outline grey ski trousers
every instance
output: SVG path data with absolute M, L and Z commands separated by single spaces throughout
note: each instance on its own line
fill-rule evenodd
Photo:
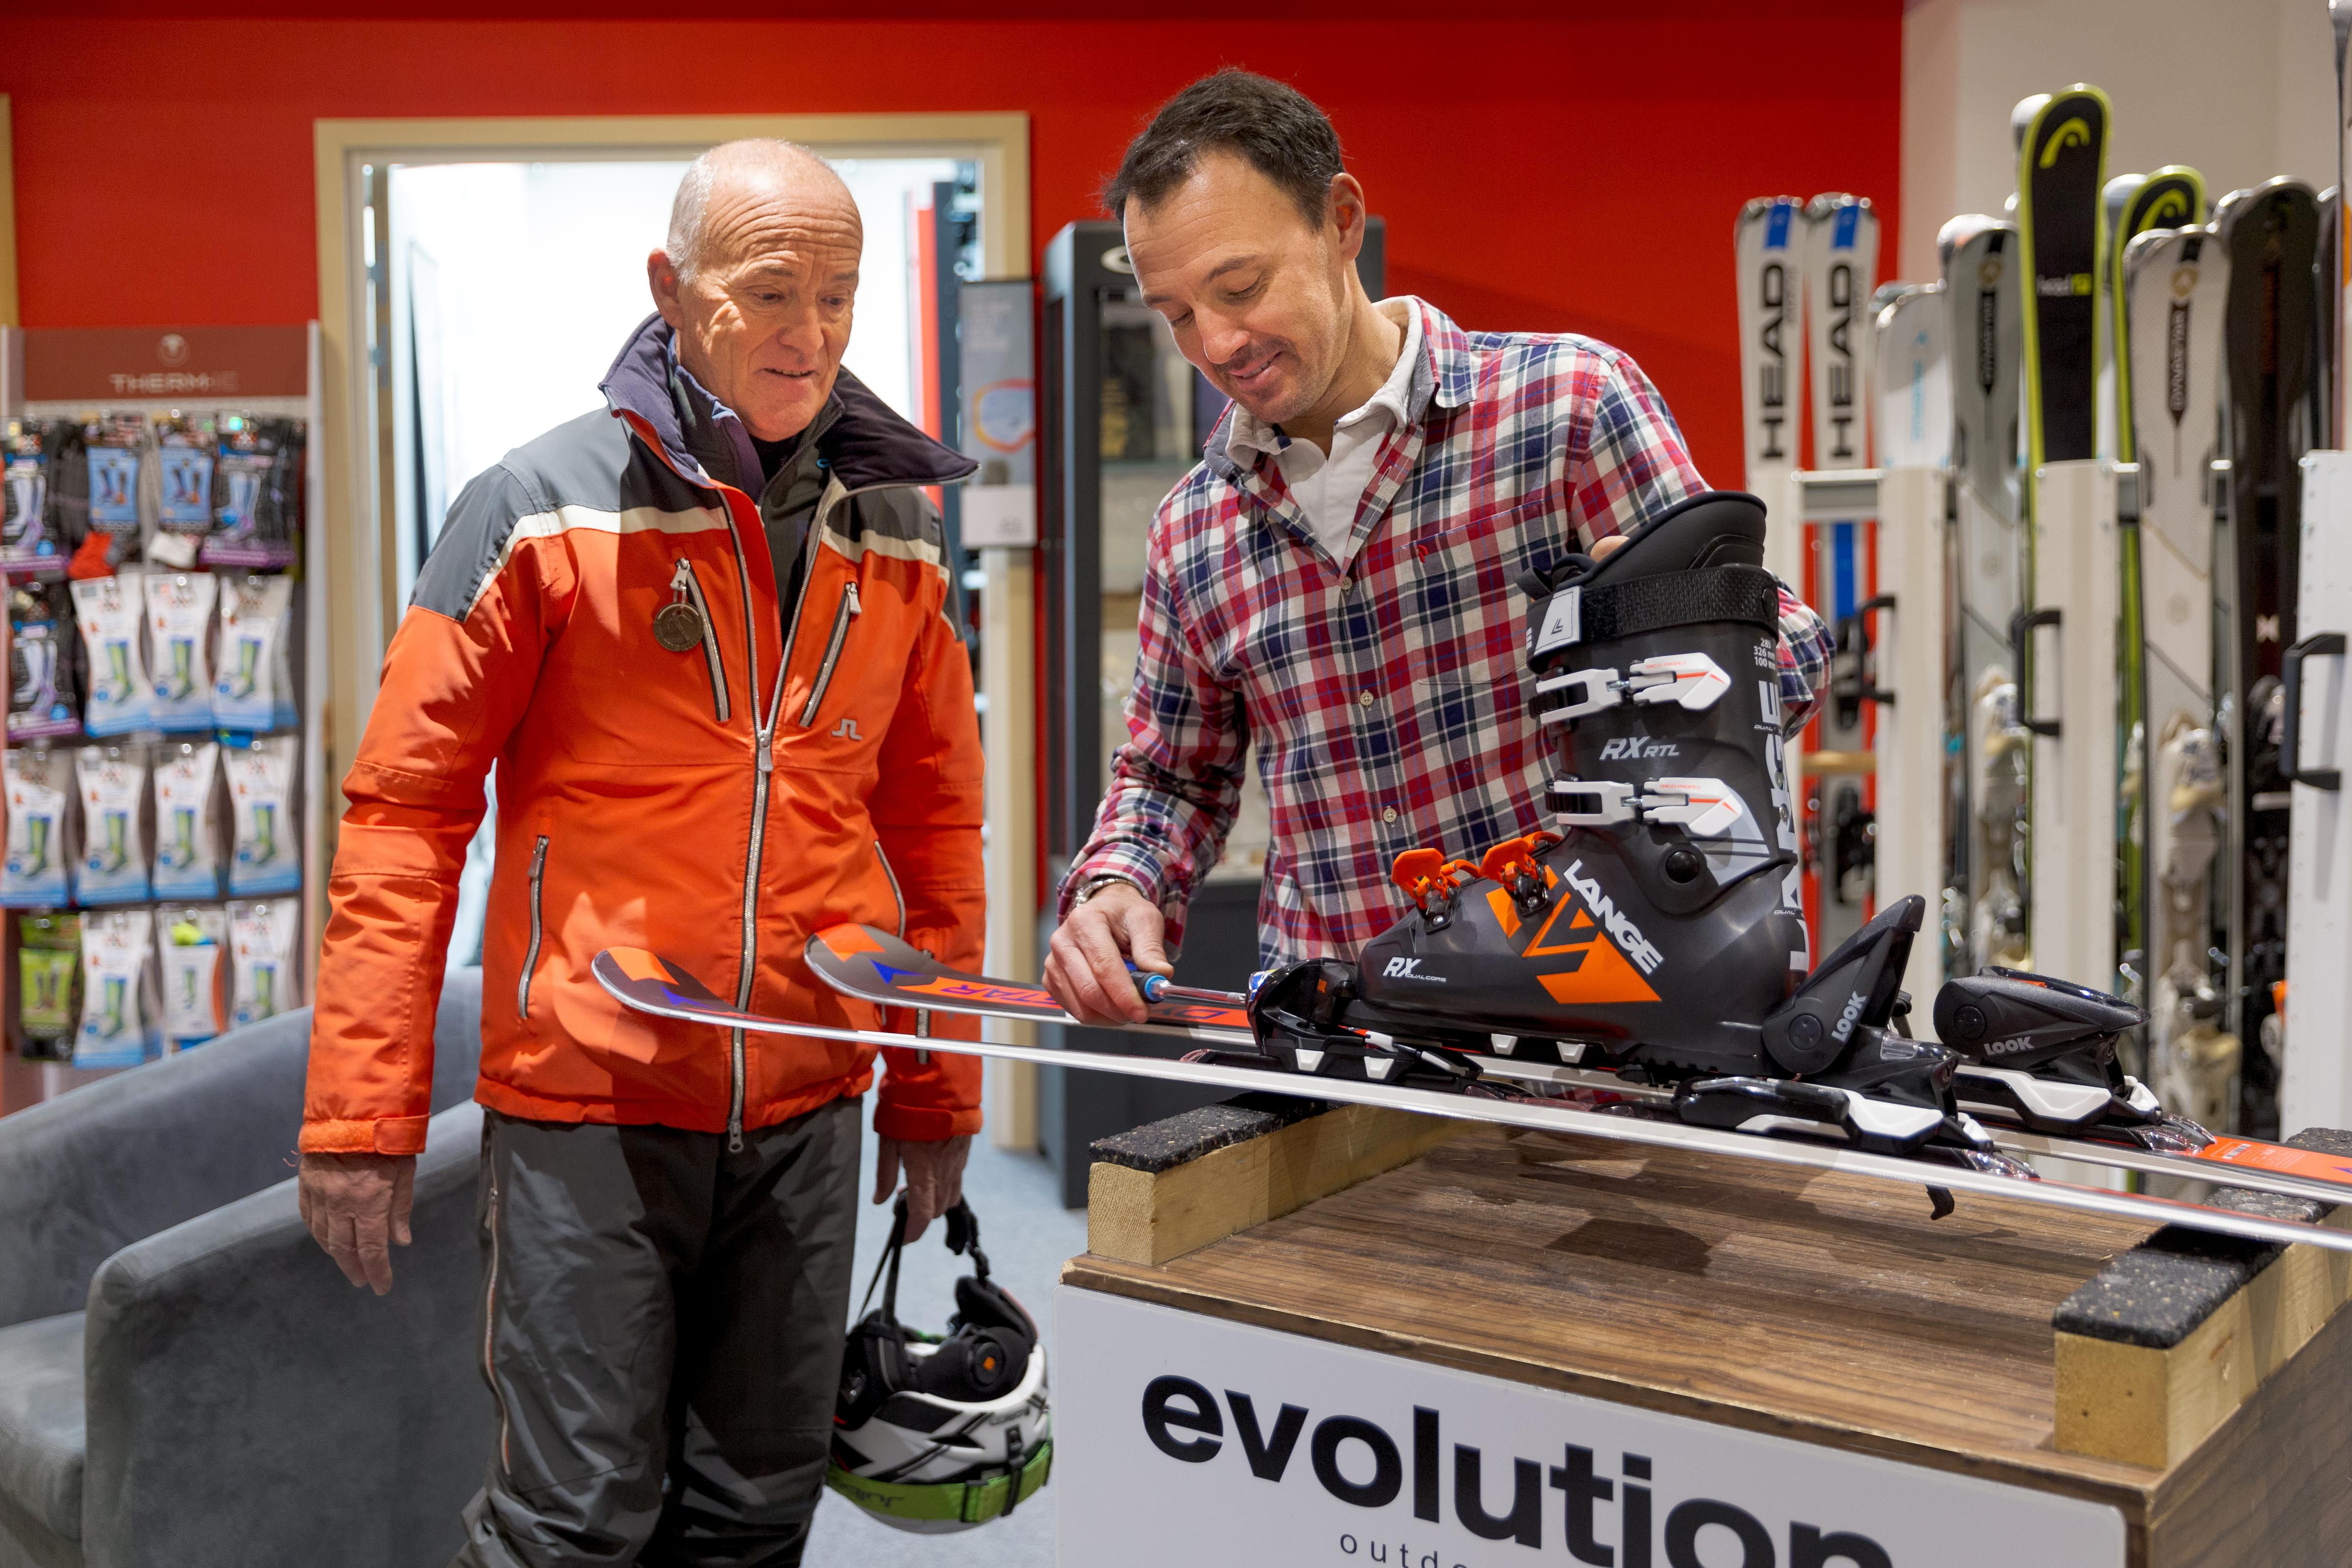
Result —
M 500 1426 L 487 1482 L 463 1515 L 467 1538 L 452 1568 L 579 1568 L 644 1563 L 648 1568 L 797 1568 L 825 1469 L 852 1269 L 859 1152 L 859 1101 L 840 1100 L 790 1121 L 747 1133 L 741 1152 L 730 1154 L 725 1135 L 666 1129 L 545 1123 L 486 1112 L 478 1212 L 486 1273 L 479 1342 Z

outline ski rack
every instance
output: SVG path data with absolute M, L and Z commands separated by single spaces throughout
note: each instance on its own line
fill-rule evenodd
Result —
M 2281 757 L 2292 794 L 2284 1065 L 2281 1092 L 2281 1121 L 2305 1126 L 2352 1108 L 2352 1063 L 2346 1047 L 2346 1022 L 2352 1013 L 2352 818 L 2347 818 L 2342 780 L 2352 734 L 2352 672 L 2346 660 L 2347 633 L 2352 633 L 2352 452 L 2314 451 L 2302 459 L 2304 486 L 2297 642 L 2284 656 L 2286 726 Z

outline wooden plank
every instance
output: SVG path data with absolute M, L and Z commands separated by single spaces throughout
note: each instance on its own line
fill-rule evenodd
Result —
M 1152 1268 L 1089 1255 L 1065 1269 L 1066 1282 L 1378 1352 L 2115 1504 L 2138 1530 L 2156 1472 L 2051 1448 L 2054 1377 L 2051 1313 L 2076 1287 L 2148 1233 L 2145 1225 L 1965 1196 L 1953 1216 L 1932 1221 L 1926 1194 L 1675 1150 L 1640 1151 L 1570 1135 L 1479 1129 L 1400 1169 Z
M 2352 1312 L 2337 1312 L 2310 1343 L 2231 1415 L 2187 1460 L 2163 1478 L 2152 1506 L 2146 1568 L 2281 1568 L 2352 1563 Z
M 1218 1131 L 1192 1147 L 1139 1153 L 1121 1162 L 1104 1158 L 1121 1140 L 1105 1140 L 1089 1172 L 1088 1249 L 1095 1256 L 1145 1267 L 1157 1267 L 1235 1233 L 1255 1227 L 1402 1164 L 1458 1135 L 1466 1124 L 1448 1119 L 1348 1104 L 1299 1119 L 1256 1111 L 1238 1140 Z M 1229 1108 L 1216 1107 L 1138 1131 L 1147 1135 L 1211 1118 Z
M 2056 1375 L 2054 1445 L 2063 1450 L 2162 1469 L 2182 1459 L 2306 1345 L 2352 1296 L 2352 1258 L 2304 1246 L 2284 1247 L 2167 1227 L 2105 1268 L 2063 1302 L 2054 1317 Z M 2277 1218 L 2352 1229 L 2352 1210 L 2241 1189 L 2221 1189 L 2209 1200 L 2216 1205 Z M 2312 1129 L 2289 1141 L 2297 1146 L 2352 1154 L 2352 1134 Z

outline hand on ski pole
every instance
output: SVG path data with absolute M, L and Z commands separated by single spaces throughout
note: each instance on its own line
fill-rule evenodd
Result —
M 945 1213 L 961 1200 L 962 1178 L 971 1140 L 966 1135 L 931 1142 L 905 1141 L 886 1137 L 879 1140 L 876 1184 L 871 1201 L 877 1205 L 888 1202 L 897 1191 L 903 1166 L 908 1204 L 907 1243 L 919 1239 L 932 1219 Z
M 394 1280 L 388 1247 L 411 1244 L 410 1219 L 415 1162 L 414 1155 L 306 1153 L 301 1156 L 298 1186 L 298 1206 L 307 1227 L 354 1286 L 370 1285 L 379 1296 L 388 1293 Z
M 1160 910 L 1130 883 L 1113 880 L 1074 910 L 1052 937 L 1043 977 L 1045 989 L 1080 1022 L 1106 1026 L 1144 1022 L 1149 1015 L 1135 983 L 1134 971 L 1172 976 L 1163 946 L 1164 921 Z

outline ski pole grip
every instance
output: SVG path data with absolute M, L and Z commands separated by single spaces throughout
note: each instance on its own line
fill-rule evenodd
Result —
M 2021 727 L 2032 733 L 2055 739 L 2063 732 L 2060 720 L 2038 718 L 2032 714 L 2032 683 L 2030 673 L 2031 639 L 2034 628 L 2043 626 L 2059 626 L 2063 620 L 2062 612 L 2055 608 L 2018 611 L 2011 622 L 2011 638 L 2014 675 L 2019 689 L 2018 705 Z
M 2340 632 L 2315 633 L 2289 647 L 2283 658 L 2283 717 L 2278 771 L 2284 781 L 2330 792 L 2341 791 L 2341 772 L 2336 768 L 2304 770 L 2300 764 L 2300 721 L 2305 659 L 2308 657 L 2344 657 L 2347 648 L 2345 635 Z

